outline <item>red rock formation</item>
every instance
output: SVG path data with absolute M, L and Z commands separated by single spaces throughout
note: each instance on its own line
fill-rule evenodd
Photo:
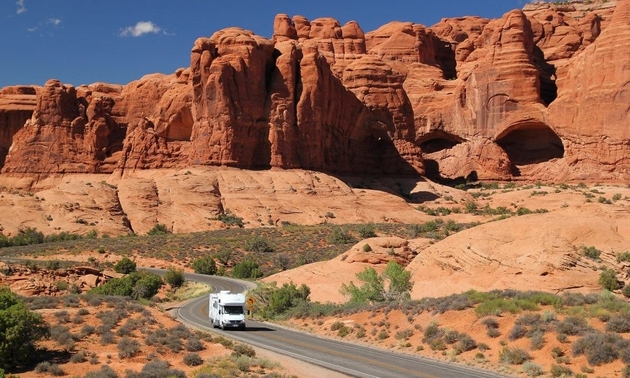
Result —
M 515 10 L 494 21 L 473 16 L 442 20 L 432 27 L 395 21 L 367 34 L 353 21 L 343 25 L 331 18 L 308 19 L 298 16 L 278 15 L 274 21 L 274 37 L 269 40 L 239 28 L 224 29 L 194 43 L 189 67 L 170 75 L 152 74 L 122 87 L 100 83 L 74 88 L 52 80 L 39 90 L 35 112 L 22 128 L 24 113 L 6 113 L 1 104 L 11 93 L 0 94 L 0 114 L 13 114 L 1 124 L 0 153 L 13 141 L 2 174 L 84 172 L 106 172 L 197 165 L 224 165 L 250 169 L 297 168 L 354 173 L 401 172 L 426 173 L 436 178 L 476 177 L 480 179 L 624 179 L 630 175 L 628 143 L 626 92 L 630 80 L 624 61 L 630 50 L 623 40 L 628 32 L 628 0 L 606 2 L 526 5 L 525 12 Z M 596 167 L 605 167 L 606 173 L 600 173 Z
M 65 86 L 57 80 L 49 80 L 42 89 L 38 89 L 37 104 L 33 115 L 15 135 L 3 169 L 3 173 L 32 173 L 41 174 L 74 172 L 81 173 L 102 172 L 101 167 L 108 154 L 108 149 L 112 144 L 110 138 L 115 132 L 117 125 L 110 116 L 115 100 L 106 96 L 93 98 L 89 105 L 85 97 L 77 97 L 77 90 L 71 86 Z
M 568 173 L 578 178 L 599 177 L 606 179 L 626 180 L 630 175 L 630 81 L 630 67 L 627 60 L 630 55 L 630 1 L 625 0 L 619 2 L 609 25 L 593 43 L 569 61 L 564 72 L 559 73 L 558 88 L 558 99 L 549 106 L 549 118 L 568 147 L 566 161 Z
M 31 117 L 36 105 L 36 93 L 34 87 L 26 86 L 15 86 L 13 87 L 7 87 L 0 90 L 0 170 L 4 164 L 5 158 L 13 141 L 13 137 Z

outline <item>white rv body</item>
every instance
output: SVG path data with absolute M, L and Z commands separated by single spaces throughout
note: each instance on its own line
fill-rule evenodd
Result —
M 242 293 L 231 293 L 228 291 L 221 291 L 218 293 L 213 293 L 209 295 L 209 318 L 214 328 L 219 327 L 222 329 L 231 328 L 246 329 L 245 316 L 245 295 Z

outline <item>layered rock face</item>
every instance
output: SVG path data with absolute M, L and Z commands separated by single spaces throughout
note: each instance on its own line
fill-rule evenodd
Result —
M 435 179 L 625 180 L 630 177 L 627 90 L 630 75 L 623 60 L 630 52 L 624 38 L 630 31 L 629 0 L 530 4 L 523 11 L 514 10 L 495 20 L 472 17 L 445 19 L 431 27 L 405 22 L 393 22 L 366 34 L 354 20 L 343 25 L 331 18 L 308 20 L 300 16 L 277 15 L 271 40 L 239 28 L 224 29 L 194 42 L 189 66 L 170 75 L 152 74 L 124 86 L 96 84 L 74 88 L 52 80 L 39 90 L 31 119 L 23 121 L 28 114 L 5 116 L 0 149 L 12 142 L 1 174 L 89 172 L 102 173 L 142 169 L 177 168 L 198 165 L 232 166 L 246 169 L 301 168 L 341 173 L 365 173 L 424 174 Z M 0 93 L 0 101 L 7 101 L 9 94 Z
M 0 167 L 3 166 L 7 153 L 13 142 L 13 137 L 22 127 L 27 120 L 31 118 L 37 102 L 35 87 L 23 87 L 17 86 L 15 87 L 7 87 L 0 90 Z

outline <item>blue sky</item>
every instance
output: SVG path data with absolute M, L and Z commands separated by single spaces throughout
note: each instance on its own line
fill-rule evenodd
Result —
M 332 17 L 338 19 L 342 25 L 351 20 L 357 21 L 366 33 L 394 20 L 407 21 L 431 26 L 444 17 L 471 15 L 496 18 L 513 9 L 521 9 L 527 0 L 403 0 L 369 1 L 347 0 L 275 0 L 271 1 L 253 0 L 224 1 L 196 0 L 177 1 L 173 0 L 1 0 L 0 5 L 0 51 L 0 87 L 19 84 L 43 85 L 50 78 L 59 79 L 63 82 L 76 85 L 93 83 L 98 81 L 125 84 L 146 74 L 156 72 L 171 73 L 180 67 L 188 66 L 190 50 L 196 37 L 212 35 L 216 30 L 235 25 L 250 30 L 265 37 L 271 37 L 274 17 L 277 13 L 300 14 L 311 20 L 320 17 Z

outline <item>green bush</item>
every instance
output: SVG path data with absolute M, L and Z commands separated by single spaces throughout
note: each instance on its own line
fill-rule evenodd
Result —
M 131 297 L 135 299 L 141 299 L 139 298 L 149 299 L 156 295 L 159 289 L 162 285 L 162 278 L 158 275 L 146 272 L 133 272 L 121 278 L 114 278 L 109 280 L 104 284 L 90 290 L 90 293 L 94 294 L 116 296 Z
M 195 273 L 209 275 L 213 275 L 217 273 L 217 266 L 215 260 L 212 256 L 204 256 L 193 261 L 192 266 Z
M 167 227 L 166 225 L 157 223 L 147 234 L 150 235 L 163 235 L 171 233 L 171 232 Z
M 329 244 L 348 244 L 356 242 L 356 240 L 347 232 L 343 230 L 339 227 L 334 227 L 331 234 L 329 235 L 328 240 Z
M 282 287 L 272 292 L 269 298 L 268 310 L 273 314 L 280 314 L 285 312 L 291 308 L 296 306 L 301 301 L 309 301 L 308 297 L 310 296 L 310 289 L 307 285 L 303 284 L 299 287 L 290 282 L 290 284 L 284 283 Z
M 246 241 L 244 248 L 245 250 L 251 252 L 263 253 L 268 252 L 273 252 L 274 250 L 265 239 L 260 237 L 255 236 Z
M 581 253 L 588 258 L 595 261 L 599 261 L 600 259 L 601 251 L 596 248 L 593 246 L 588 246 L 588 247 L 583 245 L 580 248 Z
M 375 228 L 376 227 L 372 224 L 368 223 L 369 224 L 361 224 L 358 228 L 358 232 L 361 238 L 365 239 L 368 238 L 376 237 Z
M 184 284 L 185 280 L 184 274 L 183 270 L 174 268 L 175 267 L 169 267 L 164 274 L 164 281 L 170 285 L 174 288 L 179 288 Z
M 235 264 L 232 270 L 232 275 L 234 278 L 249 279 L 255 279 L 261 277 L 262 273 L 257 262 L 252 258 L 248 256 L 244 258 L 241 262 Z
M 10 368 L 24 365 L 30 362 L 35 355 L 35 343 L 49 334 L 48 328 L 40 314 L 29 311 L 24 302 L 20 299 L 7 287 L 1 286 L 0 291 L 0 364 L 3 368 Z
M 244 225 L 243 220 L 242 218 L 237 216 L 230 211 L 231 210 L 226 210 L 224 214 L 219 214 L 217 217 L 218 220 L 229 226 L 237 226 L 243 229 Z
M 605 268 L 600 274 L 598 281 L 598 284 L 603 288 L 607 290 L 612 291 L 622 288 L 622 283 L 619 282 L 616 277 L 616 273 L 613 269 Z
M 44 237 L 43 233 L 34 228 L 29 227 L 24 230 L 20 230 L 18 234 L 10 239 L 10 244 L 14 246 L 22 246 L 34 244 L 40 244 L 44 242 Z
M 128 274 L 136 271 L 136 263 L 127 257 L 124 257 L 114 265 L 114 271 L 118 273 L 124 274 Z

